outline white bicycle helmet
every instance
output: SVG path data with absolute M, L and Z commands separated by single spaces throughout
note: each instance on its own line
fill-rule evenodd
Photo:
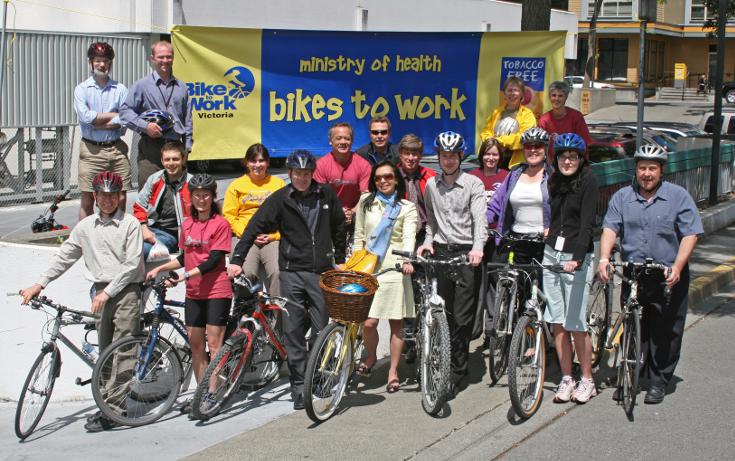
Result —
M 541 143 L 545 145 L 549 145 L 550 141 L 549 134 L 543 129 L 538 127 L 532 127 L 523 132 L 521 139 L 521 144 L 525 145 L 526 144 Z
M 644 144 L 636 151 L 633 158 L 636 162 L 640 160 L 652 160 L 660 162 L 663 166 L 667 161 L 667 153 L 665 149 L 660 146 L 653 144 Z
M 459 153 L 462 158 L 465 151 L 465 141 L 461 135 L 452 131 L 445 131 L 436 136 L 434 143 L 434 147 L 436 151 L 454 152 Z

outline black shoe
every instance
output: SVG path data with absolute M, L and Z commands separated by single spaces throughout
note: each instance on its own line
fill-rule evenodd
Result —
M 93 419 L 85 424 L 84 427 L 88 432 L 93 433 L 109 430 L 121 426 L 121 425 L 111 420 L 100 414 L 98 418 Z
M 643 402 L 646 404 L 657 404 L 661 403 L 664 399 L 666 391 L 665 387 L 661 386 L 651 386 L 647 392 Z
M 457 390 L 457 386 L 453 383 L 449 383 L 448 388 L 447 386 L 446 401 L 448 402 L 456 398 Z
M 405 362 L 408 364 L 412 364 L 415 362 L 417 355 L 415 346 L 411 345 L 411 347 L 410 345 L 405 353 Z
M 304 410 L 305 407 L 303 393 L 292 393 L 293 407 L 294 410 Z
M 101 411 L 97 411 L 97 412 L 92 415 L 91 415 L 86 418 L 86 422 L 90 422 L 102 416 L 102 412 Z

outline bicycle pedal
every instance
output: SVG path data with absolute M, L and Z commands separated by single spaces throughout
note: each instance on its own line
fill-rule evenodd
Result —
M 79 377 L 77 377 L 75 381 L 75 384 L 79 386 L 83 386 L 87 385 L 91 383 L 92 379 L 90 378 L 86 380 L 83 380 Z

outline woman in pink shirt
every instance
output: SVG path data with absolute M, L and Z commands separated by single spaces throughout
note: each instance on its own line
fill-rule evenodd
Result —
M 225 255 L 231 251 L 231 228 L 228 222 L 221 216 L 219 208 L 215 202 L 217 185 L 214 179 L 206 174 L 197 174 L 190 179 L 188 185 L 191 195 L 192 206 L 191 217 L 185 219 L 182 225 L 179 247 L 182 251 L 179 256 L 149 272 L 148 278 L 154 278 L 159 272 L 184 267 L 185 271 L 176 282 L 186 281 L 186 297 L 185 318 L 192 355 L 193 368 L 197 383 L 201 380 L 208 363 L 205 343 L 209 348 L 209 356 L 215 357 L 224 340 L 225 329 L 229 319 L 232 297 L 232 288 L 225 269 Z
M 573 133 L 579 135 L 585 142 L 587 146 L 592 142 L 587 125 L 582 114 L 580 112 L 565 105 L 571 89 L 567 83 L 560 81 L 554 81 L 549 86 L 549 98 L 552 106 L 551 110 L 545 113 L 539 118 L 538 125 L 545 130 L 552 136 L 551 143 L 552 146 L 556 135 L 567 133 Z M 548 162 L 553 165 L 553 149 L 549 149 L 549 158 Z M 585 152 L 584 156 L 588 161 L 589 155 Z

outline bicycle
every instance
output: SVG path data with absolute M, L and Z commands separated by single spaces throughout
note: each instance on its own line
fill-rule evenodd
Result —
M 619 345 L 615 346 L 615 361 L 617 368 L 617 385 L 618 399 L 622 404 L 627 415 L 631 419 L 638 391 L 638 382 L 643 361 L 641 353 L 641 319 L 643 307 L 638 300 L 638 279 L 641 275 L 648 274 L 655 270 L 660 270 L 665 274 L 669 272 L 669 267 L 661 264 L 654 263 L 652 259 L 648 259 L 643 263 L 626 262 L 622 263 L 611 262 L 613 273 L 621 278 L 623 282 L 629 285 L 630 292 L 619 316 L 610 332 L 606 346 L 609 348 L 613 347 L 612 343 L 622 329 L 622 339 Z M 616 268 L 627 269 L 632 276 L 628 277 Z M 670 296 L 670 290 L 667 285 L 664 289 L 665 296 Z
M 406 335 L 404 341 L 415 343 L 417 358 L 417 374 L 422 396 L 422 407 L 426 413 L 432 416 L 438 414 L 446 402 L 451 370 L 451 354 L 450 333 L 445 308 L 445 301 L 438 293 L 438 283 L 435 273 L 436 267 L 450 268 L 469 264 L 465 254 L 448 260 L 440 260 L 394 249 L 393 254 L 404 257 L 408 262 L 423 266 L 423 277 L 419 281 L 420 298 L 416 302 L 415 332 Z
M 507 264 L 503 264 L 497 271 L 488 271 L 500 273 L 498 277 L 493 315 L 493 327 L 488 338 L 489 355 L 488 360 L 488 370 L 492 385 L 496 384 L 505 373 L 508 363 L 508 349 L 513 332 L 524 303 L 524 281 L 521 272 L 515 266 L 516 249 L 531 245 L 543 245 L 543 239 L 541 235 L 534 237 L 515 237 L 511 235 L 501 236 L 495 230 L 490 230 L 491 236 L 495 235 L 501 237 L 501 244 L 508 249 L 508 257 Z M 489 263 L 488 267 L 498 267 L 493 263 Z
M 320 282 L 330 316 L 333 320 L 319 333 L 307 361 L 304 382 L 304 400 L 306 413 L 313 422 L 320 423 L 330 418 L 336 411 L 354 375 L 355 367 L 362 355 L 362 323 L 367 319 L 373 297 L 378 286 L 377 277 L 386 272 L 401 269 L 398 266 L 382 270 L 375 274 L 370 274 L 353 271 L 327 271 L 322 276 Z M 365 292 L 349 293 L 340 292 L 339 287 L 355 283 L 365 288 Z
M 249 384 L 256 387 L 261 387 L 273 381 L 278 375 L 281 364 L 287 359 L 287 352 L 276 332 L 277 312 L 288 313 L 284 305 L 289 304 L 299 305 L 290 300 L 263 292 L 260 284 L 253 285 L 246 277 L 241 275 L 232 280 L 235 286 L 243 288 L 250 297 L 236 301 L 234 311 L 238 314 L 231 316 L 230 333 L 214 359 L 211 360 L 194 394 L 192 401 L 192 415 L 195 419 L 206 420 L 218 414 L 226 405 L 247 375 L 251 374 Z
M 608 335 L 612 310 L 613 285 L 609 282 L 604 284 L 596 274 L 592 282 L 586 315 L 586 319 L 591 343 L 592 359 L 591 365 L 593 369 L 598 366 L 604 356 Z
M 531 264 L 516 264 L 512 267 L 518 271 L 522 279 L 528 280 L 530 287 L 530 294 L 518 319 L 511 337 L 509 353 L 508 374 L 508 386 L 511 403 L 517 415 L 524 419 L 528 419 L 535 414 L 539 407 L 543 397 L 543 386 L 546 370 L 546 344 L 553 344 L 553 337 L 549 328 L 543 319 L 543 310 L 548 301 L 547 297 L 539 287 L 539 271 L 545 269 L 560 273 L 564 271 L 563 265 L 544 265 L 534 260 Z M 487 263 L 491 267 L 503 267 L 502 263 Z
M 95 402 L 105 417 L 121 425 L 137 427 L 156 421 L 172 407 L 183 388 L 187 386 L 192 372 L 191 357 L 186 328 L 176 312 L 169 311 L 166 306 L 184 308 L 185 302 L 166 299 L 167 282 L 178 278 L 175 272 L 171 272 L 158 282 L 149 282 L 143 285 L 154 290 L 157 296 L 155 310 L 143 314 L 141 319 L 145 333 L 118 339 L 103 351 L 94 368 L 92 379 L 92 392 Z M 161 326 L 172 326 L 171 335 L 180 337 L 180 341 L 167 339 Z
M 60 331 L 64 326 L 84 325 L 86 331 L 83 342 L 87 343 L 89 332 L 96 330 L 94 319 L 98 318 L 92 313 L 71 309 L 65 306 L 57 304 L 45 296 L 31 298 L 29 302 L 31 309 L 41 310 L 51 315 L 44 307 L 54 309 L 56 313 L 53 320 L 48 320 L 45 326 L 50 335 L 49 339 L 44 341 L 39 354 L 30 369 L 21 392 L 16 409 L 14 426 L 16 436 L 22 441 L 32 434 L 40 421 L 51 397 L 56 379 L 60 376 L 62 363 L 61 356 L 57 341 L 61 341 L 65 345 L 87 365 L 92 369 L 95 363 L 94 355 L 79 348 L 66 336 Z M 81 386 L 88 384 L 90 380 L 83 380 L 77 376 L 75 383 Z

